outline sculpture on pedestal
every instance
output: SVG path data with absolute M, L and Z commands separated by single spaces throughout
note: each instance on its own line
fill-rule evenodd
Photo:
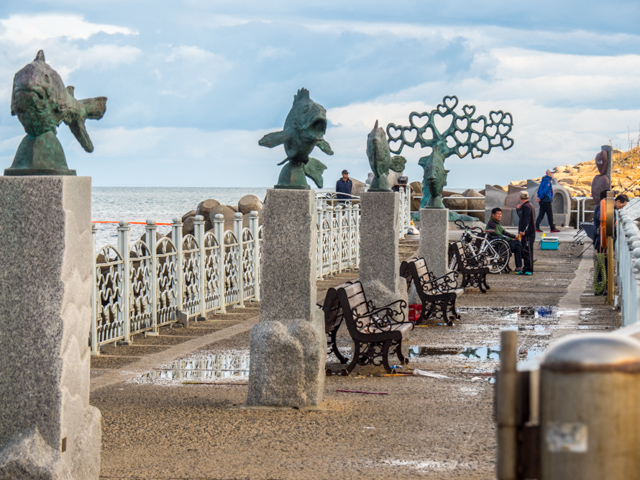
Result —
M 311 100 L 307 89 L 302 88 L 295 94 L 293 105 L 286 118 L 283 130 L 265 135 L 258 141 L 259 145 L 271 148 L 283 144 L 288 157 L 277 165 L 285 164 L 280 173 L 278 183 L 274 188 L 291 189 L 310 189 L 305 177 L 311 178 L 319 188 L 323 187 L 322 173 L 327 167 L 317 159 L 308 156 L 316 146 L 326 154 L 333 156 L 333 152 L 328 142 L 323 137 L 327 128 L 326 110 L 320 105 Z
M 56 129 L 63 122 L 67 124 L 78 141 L 87 152 L 93 152 L 93 145 L 84 125 L 86 119 L 101 119 L 106 110 L 106 96 L 80 100 L 74 99 L 74 87 L 70 86 L 65 87 L 60 75 L 46 63 L 43 51 L 41 49 L 34 60 L 16 73 L 14 78 L 11 103 L 11 114 L 17 116 L 27 133 L 18 148 L 11 167 L 3 173 L 8 176 L 33 175 L 75 175 L 75 171 L 68 168 L 62 147 L 56 136 Z
M 391 190 L 388 179 L 389 169 L 400 173 L 404 170 L 406 162 L 405 158 L 398 155 L 391 158 L 389 146 L 384 130 L 378 127 L 378 121 L 376 120 L 375 126 L 368 136 L 367 143 L 367 154 L 374 177 L 368 190 L 369 191 L 387 192 Z
M 602 146 L 600 151 L 595 158 L 595 163 L 599 173 L 598 175 L 594 176 L 592 183 L 591 190 L 592 197 L 597 206 L 601 198 L 600 196 L 602 191 L 609 190 L 611 185 L 610 179 L 611 165 L 610 167 L 611 150 L 611 146 Z
M 491 111 L 488 119 L 483 115 L 474 118 L 476 107 L 468 104 L 462 107 L 462 115 L 455 112 L 458 102 L 457 96 L 447 96 L 433 111 L 420 113 L 412 112 L 409 116 L 409 126 L 401 126 L 391 123 L 386 127 L 391 153 L 400 154 L 404 146 L 413 147 L 417 144 L 432 149 L 431 153 L 418 161 L 424 169 L 423 192 L 420 208 L 444 208 L 442 201 L 442 191 L 446 183 L 448 171 L 444 167 L 445 158 L 455 154 L 462 158 L 470 154 L 474 158 L 478 158 L 490 152 L 493 147 L 499 147 L 505 150 L 511 148 L 514 142 L 508 135 L 513 127 L 512 114 L 501 111 Z M 415 136 L 412 141 L 408 136 Z

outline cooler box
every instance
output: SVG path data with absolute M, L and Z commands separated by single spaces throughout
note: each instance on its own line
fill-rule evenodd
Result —
M 541 249 L 544 250 L 558 250 L 559 246 L 559 238 L 555 237 L 546 237 L 541 239 Z
M 409 307 L 408 317 L 409 321 L 411 321 L 416 322 L 419 318 L 422 312 L 422 305 L 420 304 L 410 304 Z

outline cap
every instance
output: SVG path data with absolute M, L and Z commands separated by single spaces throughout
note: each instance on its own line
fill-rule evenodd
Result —
M 521 199 L 529 198 L 529 193 L 526 191 L 522 191 L 524 192 L 521 192 L 519 196 L 520 196 Z
M 546 175 L 553 175 L 555 172 L 551 170 L 547 169 L 549 170 L 546 170 Z
M 348 174 L 349 173 L 346 169 L 342 171 L 342 174 Z

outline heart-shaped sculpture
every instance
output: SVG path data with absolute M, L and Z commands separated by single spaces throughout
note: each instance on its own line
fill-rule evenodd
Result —
M 513 141 L 511 138 L 507 137 L 503 137 L 502 140 L 502 146 L 504 150 L 508 149 L 512 147 L 514 142 Z
M 512 125 L 506 125 L 502 123 L 498 125 L 498 130 L 501 135 L 507 135 L 512 129 Z
M 458 144 L 466 144 L 470 137 L 470 135 L 468 132 L 460 131 L 459 130 L 454 133 L 455 139 L 456 139 Z
M 387 135 L 390 141 L 394 141 L 399 140 L 402 134 L 402 128 L 392 123 L 387 126 Z
M 467 130 L 467 129 L 469 125 L 469 120 L 465 117 L 457 117 L 455 121 L 455 125 L 457 130 Z
M 490 118 L 493 124 L 494 123 L 500 123 L 504 117 L 504 112 L 500 111 L 493 111 L 491 112 L 490 113 Z
M 413 111 L 409 116 L 409 121 L 411 126 L 416 128 L 421 131 L 430 121 L 430 115 L 425 112 L 419 114 Z
M 456 153 L 461 159 L 469 153 L 469 146 L 467 145 L 458 145 L 456 149 Z
M 498 131 L 498 129 L 496 125 L 493 125 L 491 124 L 486 126 L 485 133 L 490 137 L 494 137 Z
M 471 122 L 471 129 L 475 131 L 480 134 L 484 133 L 485 128 L 487 123 L 486 118 L 487 117 L 481 116 L 475 121 Z
M 471 105 L 465 105 L 462 109 L 464 114 L 468 117 L 472 117 L 475 113 L 476 109 L 476 107 Z
M 454 96 L 445 96 L 443 100 L 444 105 L 447 107 L 449 111 L 453 111 L 456 107 L 458 104 L 458 98 Z
M 454 118 L 452 114 L 450 114 L 443 116 L 439 114 L 433 114 L 432 117 L 432 123 L 437 131 L 443 136 L 451 126 Z
M 402 139 L 403 141 L 407 146 L 411 146 L 415 145 L 416 139 L 418 138 L 418 134 L 416 129 L 414 128 L 410 128 L 408 129 L 403 129 L 402 134 Z
M 513 122 L 512 117 L 510 113 L 505 113 L 503 118 L 502 123 L 508 125 L 513 125 Z

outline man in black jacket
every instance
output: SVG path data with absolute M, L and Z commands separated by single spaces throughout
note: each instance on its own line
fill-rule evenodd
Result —
M 524 264 L 521 272 L 516 272 L 517 274 L 528 275 L 532 275 L 534 262 L 533 253 L 533 248 L 536 235 L 535 222 L 534 218 L 535 214 L 533 206 L 529 200 L 529 195 L 526 191 L 520 192 L 519 219 L 518 231 L 521 238 L 523 261 Z

